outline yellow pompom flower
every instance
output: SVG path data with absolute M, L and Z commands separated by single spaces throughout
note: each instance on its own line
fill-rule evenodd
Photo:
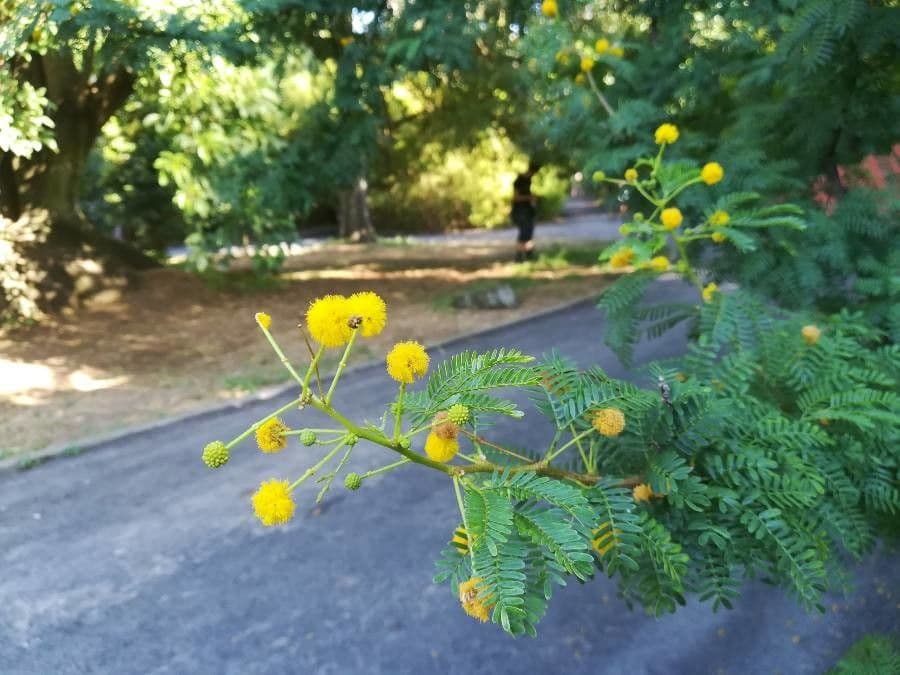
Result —
M 293 517 L 296 507 L 291 495 L 289 482 L 272 479 L 262 482 L 259 488 L 252 498 L 252 506 L 257 517 L 266 527 L 287 523 Z
M 709 221 L 712 226 L 723 226 L 727 225 L 730 221 L 730 214 L 723 210 L 715 210 L 711 215 Z
M 661 272 L 665 272 L 669 269 L 670 263 L 666 256 L 655 256 L 648 262 L 647 267 L 655 271 Z
M 615 46 L 610 49 L 610 54 L 618 58 L 623 58 L 625 54 L 625 49 L 620 46 Z
M 718 287 L 716 283 L 712 282 L 704 287 L 702 291 L 702 297 L 704 301 L 708 303 L 712 301 L 715 295 L 718 291 Z
M 633 261 L 634 253 L 632 249 L 628 247 L 625 247 L 615 252 L 610 259 L 610 266 L 614 268 L 622 268 L 628 266 Z
M 595 63 L 594 59 L 590 56 L 583 56 L 580 63 L 580 68 L 583 73 L 587 73 L 591 71 L 594 67 Z
M 660 145 L 667 144 L 671 144 L 676 142 L 679 136 L 679 131 L 677 127 L 670 123 L 664 123 L 657 128 L 654 136 L 656 144 Z
M 287 446 L 287 438 L 284 434 L 291 429 L 278 418 L 270 418 L 259 425 L 255 432 L 256 441 L 260 450 L 267 453 L 273 453 L 281 451 Z
M 541 7 L 541 11 L 543 15 L 549 18 L 555 18 L 558 14 L 558 6 L 556 0 L 543 0 Z
M 489 603 L 489 599 L 485 599 L 480 596 L 477 587 L 482 581 L 482 577 L 474 577 L 459 585 L 459 596 L 460 602 L 466 614 L 483 622 L 487 621 L 493 605 Z
M 597 528 L 593 530 L 592 546 L 597 553 L 602 556 L 608 551 L 612 549 L 617 543 L 617 537 L 621 534 L 621 530 L 609 528 L 609 522 L 604 522 Z
M 594 415 L 592 422 L 595 429 L 602 435 L 608 437 L 616 437 L 625 429 L 625 417 L 621 410 L 611 407 L 598 410 Z
M 638 174 L 637 170 L 633 168 L 630 168 L 625 171 L 624 176 L 625 180 L 630 183 L 636 182 L 638 178 Z
M 386 356 L 386 368 L 389 375 L 395 380 L 401 383 L 412 384 L 416 378 L 424 376 L 428 369 L 430 359 L 423 346 L 414 340 L 396 344 Z
M 312 302 L 306 314 L 307 326 L 313 339 L 325 347 L 330 348 L 342 346 L 350 340 L 351 330 L 348 324 L 350 316 L 348 299 L 340 295 L 327 295 Z
M 608 39 L 604 38 L 599 38 L 595 43 L 595 51 L 599 54 L 603 54 L 608 51 L 610 47 L 610 43 Z
M 801 330 L 802 337 L 807 344 L 814 345 L 818 342 L 821 336 L 821 331 L 816 325 L 806 325 Z
M 721 181 L 724 176 L 724 169 L 718 162 L 711 162 L 704 165 L 701 170 L 701 178 L 706 185 L 713 185 Z
M 655 495 L 649 485 L 641 483 L 633 488 L 633 497 L 635 502 L 648 501 Z
M 266 330 L 270 329 L 271 323 L 271 316 L 263 312 L 255 313 L 255 319 L 259 326 Z
M 676 207 L 669 207 L 662 211 L 660 216 L 663 228 L 670 231 L 676 229 L 683 223 L 683 216 L 680 210 Z
M 387 317 L 386 303 L 378 294 L 369 291 L 355 293 L 348 298 L 347 303 L 350 317 L 360 317 L 362 321 L 359 331 L 363 337 L 371 337 L 380 334 L 386 325 Z
M 454 458 L 459 449 L 459 444 L 455 437 L 451 438 L 447 438 L 443 437 L 437 433 L 431 432 L 426 439 L 425 446 L 425 452 L 428 457 L 434 461 L 439 462 L 449 462 Z
M 723 233 L 719 232 L 714 232 L 711 236 L 712 242 L 719 244 L 724 242 L 728 239 Z

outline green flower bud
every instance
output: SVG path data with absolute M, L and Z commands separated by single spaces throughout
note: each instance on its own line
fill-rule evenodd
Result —
M 345 487 L 349 490 L 356 490 L 360 488 L 362 481 L 362 477 L 358 473 L 352 472 L 346 475 L 344 482 Z
M 300 432 L 299 438 L 300 442 L 305 446 L 311 446 L 316 443 L 317 439 L 316 433 L 309 429 L 305 429 Z
M 399 441 L 399 444 L 402 449 L 407 450 L 410 448 L 411 444 L 410 439 L 407 437 L 401 437 Z
M 213 469 L 221 467 L 229 461 L 229 450 L 223 442 L 219 441 L 214 441 L 205 446 L 202 455 L 202 460 L 208 467 Z
M 634 215 L 633 220 L 636 222 L 643 222 L 645 217 L 644 217 L 643 213 L 637 211 Z
M 593 173 L 592 177 L 594 182 L 601 182 L 607 177 L 604 171 L 598 170 Z
M 465 405 L 457 403 L 450 407 L 448 411 L 448 418 L 453 424 L 462 425 L 469 421 L 469 410 Z
M 348 433 L 345 438 L 346 445 L 351 447 L 356 445 L 358 443 L 359 439 L 358 435 L 352 433 Z

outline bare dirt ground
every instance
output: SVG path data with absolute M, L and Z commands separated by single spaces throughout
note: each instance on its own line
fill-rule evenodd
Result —
M 565 255 L 530 265 L 509 264 L 510 248 L 493 244 L 457 245 L 328 245 L 291 258 L 275 283 L 261 284 L 250 274 L 235 273 L 204 280 L 171 267 L 141 274 L 134 287 L 121 296 L 40 325 L 0 333 L 0 459 L 55 444 L 71 442 L 76 451 L 77 439 L 189 411 L 283 381 L 284 372 L 254 323 L 253 314 L 262 310 L 273 316 L 273 332 L 289 356 L 302 364 L 307 350 L 296 326 L 310 301 L 319 295 L 371 289 L 381 294 L 388 303 L 389 319 L 385 332 L 356 351 L 356 361 L 381 357 L 395 340 L 414 339 L 427 343 L 520 318 L 569 300 L 597 293 L 608 283 L 604 271 L 588 262 L 597 256 L 585 255 L 587 244 L 579 243 L 580 266 L 567 263 Z M 519 308 L 499 310 L 457 310 L 450 307 L 451 296 L 474 284 L 492 284 L 502 281 L 510 282 L 522 298 Z

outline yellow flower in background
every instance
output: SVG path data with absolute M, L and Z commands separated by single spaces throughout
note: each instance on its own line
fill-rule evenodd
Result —
M 263 312 L 255 313 L 255 319 L 259 326 L 266 330 L 269 330 L 271 323 L 271 316 Z
M 635 502 L 648 501 L 655 495 L 649 485 L 641 483 L 633 488 L 633 497 Z
M 610 265 L 614 268 L 620 268 L 628 266 L 632 261 L 634 257 L 634 251 L 630 248 L 626 247 L 619 250 L 612 255 L 610 259 Z
M 595 43 L 595 51 L 599 54 L 603 54 L 608 51 L 610 47 L 610 43 L 608 39 L 604 38 L 599 38 Z
M 625 417 L 621 410 L 611 407 L 601 409 L 596 412 L 593 418 L 592 423 L 595 429 L 602 435 L 608 437 L 616 437 L 625 429 Z
M 558 14 L 558 6 L 556 0 L 543 0 L 541 7 L 541 11 L 543 15 L 549 18 L 555 18 Z
M 718 291 L 718 287 L 716 283 L 712 282 L 704 287 L 702 291 L 702 297 L 704 301 L 708 303 L 712 301 L 714 296 Z
M 339 41 L 341 46 L 345 47 L 348 46 L 354 42 L 354 38 L 349 36 L 343 36 L 345 37 L 341 37 Z
M 428 369 L 429 363 L 429 357 L 422 345 L 414 341 L 408 341 L 396 344 L 388 354 L 386 358 L 386 368 L 389 375 L 396 381 L 407 384 L 412 384 L 416 378 L 424 376 Z
M 348 324 L 350 316 L 350 308 L 346 297 L 339 295 L 327 295 L 312 302 L 306 314 L 307 327 L 314 340 L 328 348 L 338 347 L 347 343 L 351 335 L 351 330 Z
M 723 233 L 719 232 L 714 232 L 711 236 L 712 242 L 719 244 L 724 242 L 728 239 Z
M 565 50 L 561 50 L 556 53 L 555 58 L 556 62 L 562 66 L 567 66 L 569 62 L 569 53 Z
M 260 450 L 267 453 L 274 453 L 283 450 L 287 445 L 287 438 L 284 434 L 291 429 L 278 418 L 270 418 L 262 423 L 255 431 L 256 442 Z
M 711 215 L 709 221 L 712 226 L 723 226 L 727 225 L 730 221 L 730 214 L 723 210 L 715 210 Z
M 721 181 L 724 176 L 724 169 L 718 162 L 711 162 L 704 165 L 701 170 L 701 179 L 708 185 L 713 185 Z
M 362 321 L 360 328 L 360 332 L 363 337 L 371 337 L 380 334 L 386 325 L 387 317 L 386 303 L 379 295 L 370 291 L 354 293 L 347 300 L 350 317 L 360 317 Z
M 580 68 L 583 73 L 587 73 L 591 71 L 594 67 L 595 63 L 594 59 L 590 56 L 583 56 L 580 63 Z
M 801 330 L 802 337 L 807 344 L 814 345 L 818 342 L 821 336 L 821 331 L 816 325 L 806 325 Z
M 443 437 L 437 433 L 431 432 L 426 439 L 425 446 L 425 452 L 428 457 L 434 461 L 439 462 L 448 462 L 454 458 L 459 449 L 459 444 L 455 437 L 451 438 L 447 438 Z
M 625 180 L 630 183 L 636 182 L 638 178 L 638 171 L 634 168 L 630 168 L 625 171 L 624 176 Z
M 597 528 L 593 530 L 592 546 L 597 553 L 602 556 L 608 551 L 612 549 L 617 543 L 617 537 L 621 534 L 621 530 L 615 529 L 611 529 L 608 522 L 604 522 Z
M 584 73 L 580 73 L 575 76 L 574 81 L 576 84 L 581 85 L 585 83 L 586 79 Z
M 651 269 L 660 272 L 664 272 L 669 269 L 670 263 L 666 256 L 655 256 L 648 262 L 647 266 Z
M 610 54 L 618 58 L 623 58 L 625 54 L 624 48 L 620 46 L 615 46 L 610 49 Z
M 670 231 L 678 228 L 683 223 L 683 217 L 681 211 L 676 207 L 670 207 L 663 210 L 660 216 L 662 224 L 665 229 Z
M 291 495 L 289 482 L 272 479 L 263 482 L 252 498 L 252 506 L 257 517 L 266 527 L 287 523 L 293 517 L 296 507 Z
M 664 123 L 657 128 L 654 135 L 656 144 L 660 145 L 667 144 L 671 144 L 676 142 L 679 136 L 678 128 L 674 124 L 668 123 Z
M 474 577 L 459 585 L 459 600 L 466 614 L 483 622 L 488 620 L 490 611 L 493 606 L 489 601 L 479 597 L 479 593 L 477 586 L 483 581 L 481 577 Z

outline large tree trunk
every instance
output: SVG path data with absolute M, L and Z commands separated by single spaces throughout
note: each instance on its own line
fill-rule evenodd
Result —
M 359 178 L 352 186 L 339 191 L 337 196 L 338 204 L 337 212 L 339 229 L 339 235 L 346 240 L 353 242 L 370 242 L 375 241 L 376 235 L 372 222 L 368 205 L 367 184 L 365 178 Z
M 117 70 L 94 77 L 76 70 L 70 54 L 46 54 L 36 56 L 19 77 L 44 88 L 55 107 L 53 113 L 57 152 L 45 149 L 30 158 L 13 157 L 8 153 L 0 155 L 0 252 L 0 272 L 16 280 L 11 290 L 0 296 L 0 316 L 7 318 L 36 317 L 42 312 L 77 303 L 111 286 L 122 287 L 130 269 L 152 267 L 154 261 L 126 244 L 103 235 L 91 227 L 78 205 L 82 176 L 87 158 L 106 121 L 125 101 L 132 91 L 135 76 L 126 70 Z

